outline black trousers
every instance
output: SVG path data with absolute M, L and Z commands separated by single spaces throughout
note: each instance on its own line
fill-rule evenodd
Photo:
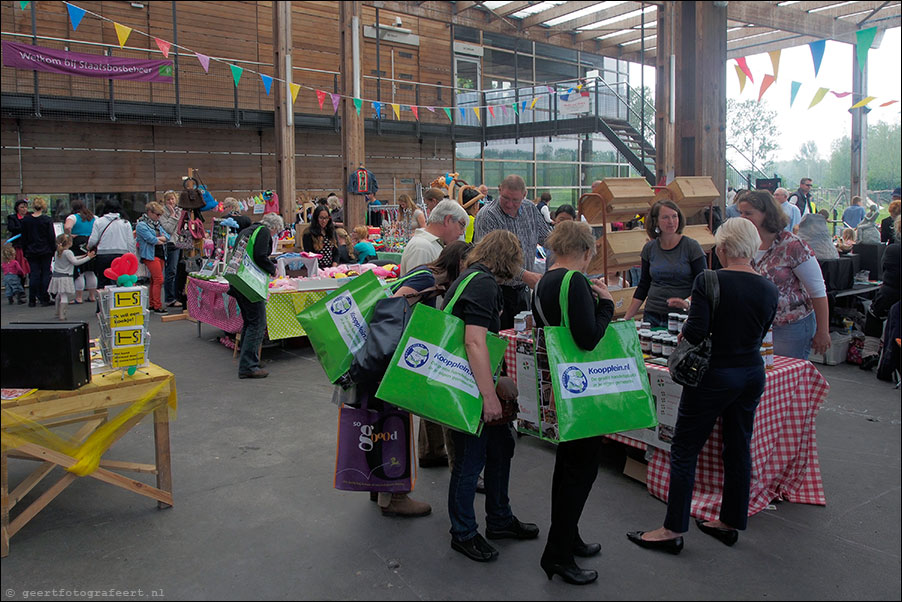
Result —
M 513 328 L 516 314 L 529 309 L 529 290 L 525 284 L 520 286 L 500 285 L 504 301 L 501 317 L 501 330 Z
M 883 322 L 887 317 L 890 307 L 900 299 L 900 295 L 899 291 L 882 285 L 878 290 L 866 316 L 866 320 L 864 330 L 864 335 L 880 338 L 883 332 Z
M 578 523 L 589 493 L 597 476 L 602 437 L 592 437 L 573 441 L 560 443 L 557 449 L 552 484 L 551 509 L 551 524 L 543 557 L 546 562 L 561 564 L 568 564 L 574 561 L 572 549 L 580 540 Z
M 50 302 L 48 290 L 52 274 L 51 271 L 52 254 L 48 255 L 34 255 L 26 257 L 30 265 L 29 282 L 29 302 L 34 302 L 39 301 L 46 304 Z

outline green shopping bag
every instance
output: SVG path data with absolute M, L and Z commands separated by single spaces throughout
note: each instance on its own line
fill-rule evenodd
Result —
M 656 425 L 656 413 L 649 382 L 636 330 L 633 321 L 615 322 L 608 325 L 604 336 L 592 352 L 581 349 L 574 340 L 568 324 L 568 299 L 570 279 L 579 272 L 569 271 L 563 279 L 560 296 L 563 326 L 544 326 L 544 340 L 554 397 L 557 422 L 557 441 L 569 441 L 630 430 L 647 428 Z
M 255 240 L 261 228 L 257 227 L 249 237 L 245 237 L 237 243 L 224 272 L 224 278 L 247 299 L 252 302 L 264 301 L 268 298 L 269 274 L 257 266 L 252 257 Z
M 425 418 L 471 434 L 479 434 L 482 426 L 483 401 L 467 359 L 465 344 L 465 323 L 451 314 L 451 310 L 469 281 L 478 274 L 474 272 L 461 282 L 452 298 L 444 310 L 438 310 L 423 304 L 417 304 L 376 394 L 378 398 Z M 508 342 L 491 332 L 486 337 L 491 367 L 494 373 L 502 360 Z
M 329 295 L 297 314 L 297 318 L 306 332 L 312 346 L 329 380 L 333 383 L 349 369 L 355 352 L 364 346 L 368 331 L 368 323 L 371 318 L 376 302 L 389 296 L 387 291 L 374 273 L 370 271 L 352 279 Z

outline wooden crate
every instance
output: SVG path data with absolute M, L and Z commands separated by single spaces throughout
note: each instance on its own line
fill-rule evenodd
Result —
M 715 245 L 715 240 L 714 236 L 709 229 L 707 225 L 694 225 L 690 226 L 685 226 L 683 232 L 684 235 L 697 241 L 706 253 L 712 249 Z
M 619 290 L 610 291 L 614 301 L 614 317 L 623 317 L 626 313 L 632 301 L 636 288 L 636 286 Z M 644 301 L 641 307 L 640 305 L 640 312 L 642 307 L 644 307 Z
M 648 239 L 646 232 L 642 230 L 632 230 L 607 233 L 602 239 L 607 248 L 607 267 L 609 272 L 613 266 L 633 266 L 641 264 L 641 252 Z
M 685 218 L 689 218 L 721 196 L 712 179 L 707 176 L 681 176 L 674 179 L 667 187 L 671 198 L 680 208 Z
M 654 192 L 644 178 L 606 178 L 592 190 L 594 194 L 584 195 L 586 202 L 581 198 L 580 210 L 589 222 L 594 224 L 602 223 L 603 217 L 609 222 L 616 221 L 625 221 L 631 219 L 636 215 L 646 215 L 654 198 Z M 585 212 L 581 206 L 585 204 Z

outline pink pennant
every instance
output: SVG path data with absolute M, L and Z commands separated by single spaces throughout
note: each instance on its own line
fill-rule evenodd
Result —
M 892 101 L 888 101 L 879 105 L 880 107 L 884 107 L 889 106 L 900 101 L 896 100 L 890 100 Z
M 850 95 L 852 93 L 850 92 L 836 92 L 831 90 L 830 93 L 832 94 L 838 98 L 843 98 Z
M 321 109 L 323 108 L 323 104 L 327 93 L 321 90 L 315 90 L 318 101 L 319 107 Z
M 154 38 L 155 41 L 158 47 L 161 51 L 165 58 L 169 59 L 168 58 L 171 45 L 170 43 L 159 38 Z
M 770 86 L 774 83 L 775 79 L 773 75 L 766 74 L 762 80 L 761 87 L 759 93 L 758 102 L 760 102 L 764 94 Z
M 741 57 L 736 59 L 737 62 L 740 68 L 746 75 L 751 82 L 754 83 L 754 80 L 751 72 L 746 62 L 746 57 Z
M 435 108 L 431 106 L 426 106 L 426 109 L 433 113 L 435 113 Z
M 501 105 L 502 113 L 504 117 L 505 115 L 505 118 L 508 114 L 509 109 L 508 109 L 507 105 Z
M 414 115 L 417 120 L 419 119 L 418 114 L 418 107 L 414 105 L 411 105 L 410 108 L 411 111 Z
M 196 52 L 196 56 L 203 68 L 206 74 L 209 70 L 210 57 Z
M 337 94 L 329 93 L 332 102 L 333 108 L 333 113 L 336 113 L 340 102 L 341 96 Z

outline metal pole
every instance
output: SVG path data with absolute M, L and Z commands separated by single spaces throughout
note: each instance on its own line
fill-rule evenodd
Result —
M 109 79 L 108 87 L 109 91 L 109 116 L 111 121 L 116 121 L 113 79 Z M 106 53 L 107 57 L 112 56 L 112 49 L 107 47 Z
M 175 98 L 176 124 L 181 125 L 182 121 L 181 117 L 180 90 L 179 49 L 178 45 L 176 8 L 177 2 L 173 0 L 172 5 L 173 44 L 174 54 L 174 68 L 175 90 Z
M 376 21 L 375 25 L 376 33 L 376 68 L 377 86 L 376 97 L 378 102 L 380 102 L 380 110 L 376 120 L 376 130 L 377 134 L 381 134 L 381 117 L 382 113 L 381 100 L 381 67 L 380 34 L 380 25 L 379 21 L 380 17 L 380 12 L 378 6 L 375 10 L 375 15 Z
M 644 94 L 645 70 L 645 2 L 641 2 L 641 25 L 640 34 L 641 38 L 640 57 L 640 66 L 641 70 L 640 81 L 640 126 L 641 130 L 640 151 L 640 160 L 644 166 L 646 161 L 645 154 L 645 103 Z M 628 88 L 629 91 L 629 84 L 627 84 Z
M 38 74 L 37 69 L 33 73 L 33 79 L 34 113 L 36 117 L 41 117 L 40 106 L 40 100 Z M 36 2 L 31 2 L 31 11 L 32 31 L 33 45 L 37 47 L 36 26 Z

